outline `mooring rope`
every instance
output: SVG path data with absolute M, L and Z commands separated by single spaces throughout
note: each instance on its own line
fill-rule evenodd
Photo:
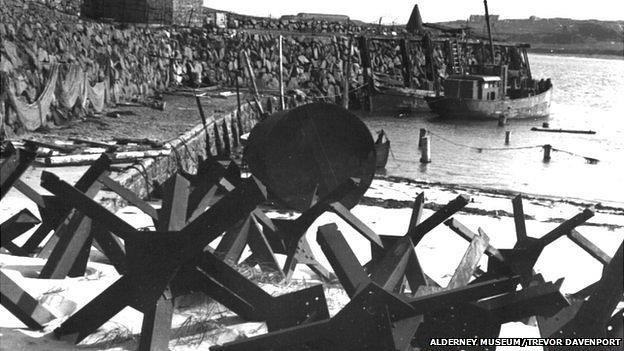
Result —
M 484 150 L 490 150 L 494 151 L 499 150 L 518 150 L 523 149 L 542 148 L 544 145 L 533 145 L 513 147 L 479 147 L 458 143 L 427 130 L 427 134 L 430 134 L 442 140 L 455 145 L 472 149 L 476 150 L 480 152 Z
M 448 143 L 461 147 L 472 149 L 481 152 L 485 150 L 490 151 L 502 151 L 519 150 L 539 148 L 543 148 L 547 145 L 531 145 L 512 147 L 481 147 L 459 143 L 427 130 L 427 134 L 434 136 L 439 139 Z M 568 154 L 572 156 L 583 158 L 587 162 L 591 164 L 595 164 L 599 162 L 598 159 L 582 155 L 569 151 L 552 147 L 551 146 L 551 151 L 564 153 Z M 396 158 L 391 148 L 390 150 L 393 160 L 401 162 L 410 163 L 419 163 L 411 160 L 400 159 Z

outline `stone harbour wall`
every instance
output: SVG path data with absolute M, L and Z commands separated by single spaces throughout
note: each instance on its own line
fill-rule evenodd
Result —
M 349 85 L 352 92 L 351 103 L 357 105 L 365 83 L 361 50 L 358 46 L 357 36 L 376 30 L 345 24 L 314 20 L 305 21 L 241 18 L 238 29 L 170 27 L 153 27 L 100 23 L 55 11 L 38 1 L 5 0 L 0 10 L 0 46 L 2 57 L 0 71 L 7 75 L 17 95 L 27 103 L 34 103 L 45 87 L 46 79 L 52 64 L 80 65 L 92 84 L 109 80 L 117 100 L 142 100 L 158 92 L 180 85 L 195 87 L 217 85 L 234 89 L 238 73 L 241 88 L 251 87 L 250 78 L 242 53 L 247 52 L 259 90 L 275 94 L 278 88 L 279 68 L 279 36 L 283 36 L 284 87 L 286 91 L 299 90 L 317 100 L 341 103 L 347 58 L 351 60 Z M 397 40 L 369 40 L 374 74 L 391 83 L 402 84 L 403 62 Z M 416 41 L 410 49 L 414 58 L 411 63 L 413 88 L 427 87 L 424 54 Z M 4 131 L 19 132 L 20 127 L 11 116 L 11 110 L 5 105 L 0 110 Z M 349 56 L 349 42 L 352 36 L 354 49 Z M 57 121 L 53 116 L 46 116 L 50 122 Z M 71 118 L 71 113 L 64 113 L 66 117 Z M 227 21 L 237 20 L 230 16 Z

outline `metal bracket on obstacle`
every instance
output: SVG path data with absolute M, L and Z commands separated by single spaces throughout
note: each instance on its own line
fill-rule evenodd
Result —
M 192 284 L 196 290 L 203 292 L 247 320 L 266 320 L 268 330 L 272 331 L 329 318 L 329 314 L 322 285 L 318 285 L 313 287 L 275 297 L 272 296 L 250 281 L 229 265 L 208 252 L 204 252 L 189 268 L 196 272 L 183 272 L 189 279 L 182 279 Z
M 612 315 L 621 299 L 624 292 L 622 268 L 624 264 L 624 243 L 622 243 L 612 259 L 604 267 L 601 279 L 594 284 L 588 297 L 573 301 L 572 305 L 559 311 L 553 318 L 538 318 L 538 323 L 542 337 L 555 338 L 606 338 L 610 332 L 614 332 L 616 328 L 622 329 L 621 311 L 617 312 L 613 318 Z M 562 347 L 548 346 L 547 351 L 562 350 Z
M 333 318 L 300 326 L 290 328 L 218 346 L 211 347 L 212 351 L 295 349 L 352 350 L 380 351 L 403 350 L 408 346 L 414 331 L 418 326 L 420 319 L 415 313 L 411 306 L 371 282 L 362 288 L 344 308 Z

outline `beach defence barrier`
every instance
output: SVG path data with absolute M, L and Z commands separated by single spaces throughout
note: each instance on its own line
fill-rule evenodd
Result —
M 243 178 L 235 163 L 209 157 L 201 162 L 195 174 L 182 171 L 174 174 L 163 184 L 162 207 L 158 210 L 109 177 L 110 160 L 105 154 L 88 169 L 74 186 L 47 172 L 42 173 L 42 186 L 53 194 L 42 196 L 24 185 L 18 176 L 31 161 L 34 145 L 29 150 L 8 150 L 9 157 L 2 164 L 2 194 L 12 187 L 30 196 L 41 207 L 42 223 L 55 232 L 47 245 L 52 249 L 40 277 L 62 277 L 86 266 L 85 251 L 93 245 L 104 253 L 121 274 L 121 278 L 64 322 L 54 334 L 79 342 L 126 306 L 132 306 L 144 314 L 139 346 L 141 350 L 165 350 L 169 341 L 174 298 L 193 292 L 201 292 L 211 297 L 244 319 L 266 321 L 269 333 L 213 347 L 214 350 L 261 350 L 305 348 L 321 350 L 405 350 L 409 347 L 427 347 L 434 338 L 497 338 L 501 324 L 536 316 L 541 336 L 548 338 L 576 337 L 605 338 L 621 332 L 620 311 L 611 316 L 622 296 L 622 245 L 612 259 L 575 229 L 594 215 L 588 208 L 536 239 L 527 234 L 521 196 L 512 200 L 517 243 L 510 249 L 496 249 L 483 229 L 473 232 L 452 216 L 462 210 L 471 200 L 462 194 L 423 220 L 424 192 L 415 197 L 409 224 L 402 236 L 377 234 L 356 217 L 339 200 L 359 185 L 349 178 L 325 196 L 318 196 L 313 205 L 294 220 L 270 219 L 259 205 L 266 200 L 266 187 L 255 177 Z M 334 279 L 333 275 L 315 259 L 304 234 L 315 220 L 324 212 L 334 212 L 367 239 L 371 246 L 371 261 L 362 265 L 336 225 L 331 223 L 319 227 L 316 239 L 351 301 L 331 319 L 324 294 L 320 285 L 275 297 L 268 294 L 233 267 L 241 261 L 240 252 L 248 245 L 253 253 L 243 262 L 288 279 L 298 263 L 306 264 L 324 280 Z M 533 268 L 544 248 L 564 235 L 605 266 L 601 280 L 566 298 L 560 292 L 561 280 L 547 283 Z M 440 286 L 423 271 L 414 249 L 425 236 L 443 223 L 470 243 L 447 286 Z M 2 304 L 31 328 L 40 328 L 55 317 L 3 273 Z M 138 230 L 97 203 L 93 195 L 105 186 L 153 218 L 155 231 Z M 17 231 L 36 225 L 37 217 L 21 213 L 2 224 L 3 248 L 7 248 L 4 228 L 13 228 Z M 286 254 L 286 264 L 280 268 L 274 254 Z M 483 256 L 488 256 L 488 266 L 484 271 L 477 266 Z M 219 236 L 222 240 L 214 249 L 207 245 Z M 489 348 L 481 346 L 469 349 L 484 350 Z M 83 229 L 88 220 L 92 229 Z

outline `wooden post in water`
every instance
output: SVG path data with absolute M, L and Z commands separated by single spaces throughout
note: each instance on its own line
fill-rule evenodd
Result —
M 279 37 L 279 80 L 280 98 L 280 102 L 281 110 L 285 110 L 284 90 L 283 81 L 283 37 L 281 34 Z
M 431 162 L 430 153 L 430 140 L 429 138 L 425 136 L 422 140 L 423 141 L 423 145 L 421 149 L 421 155 L 420 162 L 423 163 L 429 163 Z
M 511 132 L 510 131 L 506 131 L 505 134 L 505 145 L 509 145 L 510 143 L 510 136 Z
M 420 128 L 419 137 L 419 141 L 418 145 L 419 149 L 423 147 L 424 139 L 426 137 L 426 133 L 427 133 L 425 128 Z
M 552 146 L 549 144 L 547 144 L 543 146 L 543 162 L 548 163 L 551 159 L 551 155 L 550 157 Z

